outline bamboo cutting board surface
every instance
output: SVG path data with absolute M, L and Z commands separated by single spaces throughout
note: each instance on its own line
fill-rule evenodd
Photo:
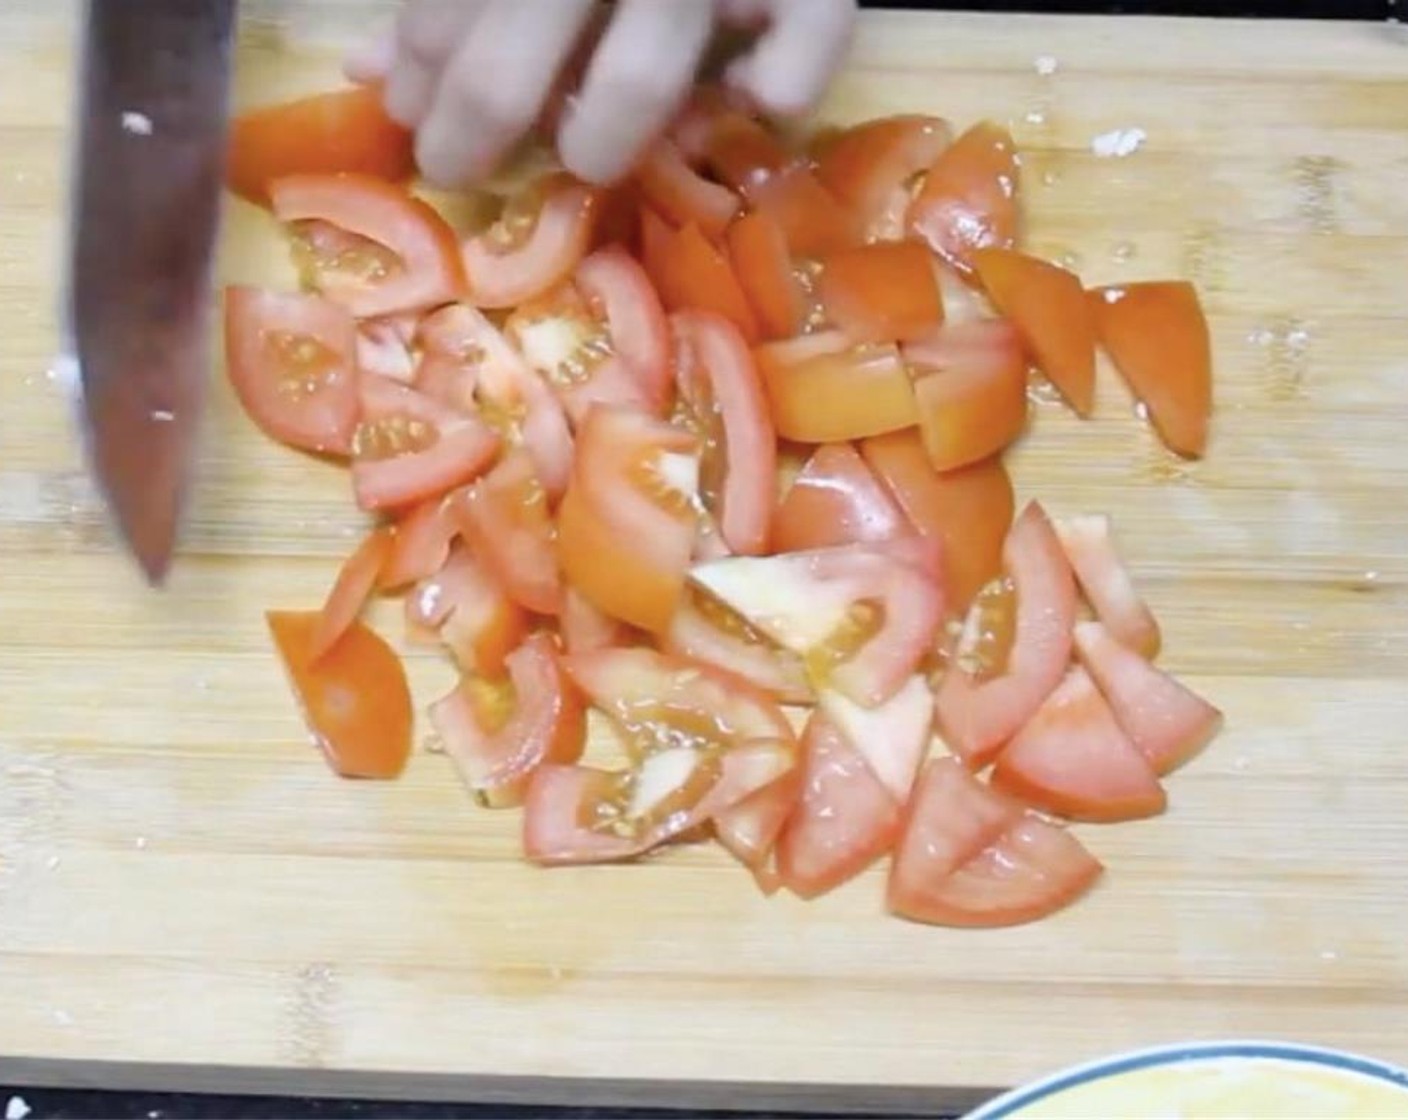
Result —
M 66 391 L 45 373 L 53 354 L 74 9 L 66 3 L 0 8 L 0 912 L 0 1078 L 539 1098 L 939 1105 L 1122 1047 L 1217 1036 L 1272 1036 L 1342 1046 L 1408 1063 L 1408 482 L 1408 42 L 1381 25 L 870 14 L 827 114 L 839 121 L 906 109 L 1009 120 L 1022 147 L 1031 246 L 1075 264 L 1089 283 L 1178 275 L 1199 283 L 1215 330 L 1218 412 L 1209 460 L 1181 466 L 1159 451 L 1106 367 L 1098 419 L 1083 425 L 1046 405 L 1014 464 L 1021 496 L 1040 496 L 1054 512 L 1108 511 L 1167 633 L 1167 664 L 1225 709 L 1229 727 L 1212 750 L 1171 781 L 1171 812 L 1155 822 L 1080 832 L 1110 871 L 1093 896 L 1049 922 L 995 933 L 927 929 L 883 917 L 878 872 L 816 903 L 763 898 L 721 851 L 689 848 L 637 867 L 540 872 L 518 860 L 517 816 L 474 809 L 442 756 L 422 751 L 395 784 L 334 781 L 306 740 L 263 629 L 263 609 L 316 605 L 360 527 L 340 474 L 269 445 L 240 415 L 222 377 L 214 387 L 199 489 L 176 577 L 165 594 L 147 593 L 115 547 L 79 463 Z M 286 0 L 247 7 L 238 96 L 248 104 L 329 85 L 338 51 L 374 12 L 363 4 Z M 264 220 L 232 206 L 221 268 L 226 279 L 278 279 L 283 258 Z M 411 665 L 421 705 L 451 683 L 447 666 L 423 653 Z M 1136 127 L 1147 139 L 1126 158 L 1097 158 L 1093 138 Z M 400 635 L 391 606 L 373 618 Z

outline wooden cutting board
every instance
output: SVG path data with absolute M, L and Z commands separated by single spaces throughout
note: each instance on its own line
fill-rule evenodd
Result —
M 1408 42 L 1383 25 L 870 14 L 827 112 L 838 121 L 906 109 L 1009 121 L 1022 145 L 1031 244 L 1101 282 L 1184 275 L 1200 284 L 1215 330 L 1218 416 L 1209 460 L 1180 466 L 1157 448 L 1106 368 L 1095 422 L 1043 406 L 1015 465 L 1020 490 L 1060 512 L 1108 511 L 1167 632 L 1167 664 L 1225 708 L 1229 728 L 1211 751 L 1173 780 L 1171 812 L 1148 824 L 1079 830 L 1110 873 L 1083 904 L 1041 925 L 996 932 L 931 930 L 882 915 L 879 871 L 816 903 L 763 898 L 720 851 L 691 848 L 639 867 L 540 872 L 519 861 L 516 816 L 473 808 L 443 757 L 422 751 L 398 783 L 334 781 L 307 742 L 263 630 L 263 609 L 315 605 L 360 527 L 339 473 L 276 449 L 253 431 L 219 378 L 185 553 L 165 594 L 148 593 L 116 550 L 77 457 L 66 390 L 51 377 L 74 9 L 56 3 L 0 7 L 0 974 L 0 1078 L 503 1097 L 939 1107 L 1122 1047 L 1216 1036 L 1276 1036 L 1408 1059 L 1408 298 Z M 334 82 L 338 47 L 371 22 L 371 6 L 281 0 L 248 6 L 240 60 L 241 102 L 269 100 Z M 278 243 L 259 214 L 231 209 L 223 274 L 248 281 L 285 275 Z M 437 658 L 418 654 L 412 671 L 422 704 L 451 682 Z M 1100 159 L 1095 138 L 1133 128 L 1145 139 L 1131 155 Z M 399 635 L 394 607 L 374 616 Z

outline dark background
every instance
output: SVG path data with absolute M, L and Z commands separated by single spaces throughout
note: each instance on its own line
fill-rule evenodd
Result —
M 404 1118 L 418 1120 L 449 1118 L 499 1118 L 513 1120 L 540 1117 L 549 1120 L 644 1120 L 648 1117 L 727 1117 L 748 1120 L 764 1114 L 580 1108 L 566 1109 L 458 1103 L 377 1102 L 361 1100 L 247 1097 L 175 1093 L 133 1093 L 86 1090 L 59 1090 L 0 1084 L 0 1110 L 13 1095 L 22 1096 L 32 1111 L 31 1120 L 77 1117 L 145 1118 L 151 1120 L 170 1118 Z M 1074 0 L 969 0 L 965 3 L 930 0 L 861 0 L 862 8 L 947 9 L 975 9 L 1006 12 L 1080 13 L 1384 20 L 1395 15 L 1395 0 L 1126 0 L 1104 3 Z M 1408 0 L 1402 0 L 1401 14 L 1408 19 Z

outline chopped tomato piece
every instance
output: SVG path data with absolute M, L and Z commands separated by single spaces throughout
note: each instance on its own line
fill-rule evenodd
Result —
M 358 240 L 349 245 L 345 238 L 333 238 L 331 256 L 320 253 L 317 237 L 306 240 L 320 289 L 361 318 L 423 309 L 458 298 L 464 288 L 464 274 L 453 230 L 429 204 L 382 180 L 356 175 L 295 175 L 273 181 L 268 185 L 274 213 L 280 220 L 297 228 L 299 223 L 324 223 Z
M 1014 143 L 1006 128 L 984 121 L 970 128 L 940 154 L 928 171 L 923 186 L 908 209 L 908 228 L 963 275 L 971 273 L 973 250 L 996 246 L 1010 249 L 1017 237 L 1019 171 Z
M 1107 703 L 1083 668 L 1073 667 L 1032 718 L 1017 733 L 995 761 L 991 784 L 1037 809 L 1074 820 L 1111 822 L 1156 816 L 1166 808 L 1167 798 L 1151 765 L 1119 727 Z
M 832 687 L 860 705 L 871 707 L 884 703 L 903 686 L 935 641 L 943 615 L 942 593 L 930 574 L 904 555 L 891 555 L 886 544 L 865 544 L 761 558 L 731 558 L 695 566 L 691 578 L 773 640 L 805 659 L 810 680 L 817 689 Z
M 1183 457 L 1198 458 L 1205 454 L 1212 408 L 1211 347 L 1208 326 L 1195 288 L 1187 282 L 1146 282 L 1097 289 L 1091 297 L 1099 339 L 1130 389 L 1148 411 L 1149 418 L 1165 445 Z
M 674 387 L 671 375 L 670 337 L 662 304 L 644 269 L 620 247 L 607 247 L 588 256 L 576 271 L 576 285 L 608 326 L 611 347 L 630 372 L 648 409 L 661 417 L 669 411 Z
M 776 221 L 764 212 L 754 212 L 740 218 L 728 227 L 727 246 L 734 272 L 758 320 L 761 337 L 765 339 L 787 339 L 801 332 L 808 313 L 807 294 L 794 268 L 784 233 Z
M 441 494 L 478 476 L 490 463 L 501 445 L 497 436 L 479 419 L 447 409 L 403 383 L 364 375 L 360 388 L 363 418 L 353 439 L 353 485 L 359 506 L 367 511 L 404 507 Z
M 1220 730 L 1224 718 L 1218 709 L 1117 640 L 1101 623 L 1084 621 L 1075 626 L 1075 644 L 1079 656 L 1110 705 L 1118 723 L 1159 775 L 1166 775 L 1198 754 Z
M 464 547 L 456 548 L 439 571 L 419 583 L 406 599 L 406 619 L 412 627 L 436 632 L 463 671 L 489 677 L 502 675 L 506 658 L 527 636 L 528 620 L 522 608 L 509 597 L 501 582 Z
M 308 652 L 310 662 L 316 663 L 336 642 L 358 616 L 367 600 L 377 587 L 379 573 L 391 550 L 392 538 L 389 529 L 379 528 L 369 533 L 344 563 L 324 604 Z
M 703 235 L 697 226 L 689 224 L 676 231 L 666 229 L 651 232 L 647 225 L 647 246 L 651 237 L 655 239 L 654 248 L 647 248 L 647 262 L 665 308 L 671 311 L 691 309 L 713 311 L 731 321 L 751 345 L 759 338 L 759 326 L 753 310 L 727 257 Z
M 431 720 L 473 797 L 489 807 L 520 805 L 535 771 L 542 765 L 569 765 L 580 759 L 586 740 L 586 716 L 583 701 L 560 665 L 552 638 L 541 632 L 529 637 L 506 657 L 507 681 L 467 677 L 453 691 L 431 707 Z
M 884 541 L 912 535 L 915 531 L 898 505 L 850 443 L 826 443 L 817 448 L 793 482 L 774 515 L 772 526 L 772 545 L 777 552 L 793 552 L 870 541 Z
M 228 377 L 245 411 L 268 436 L 293 447 L 322 454 L 348 455 L 359 413 L 356 372 L 354 367 L 355 321 L 342 307 L 316 296 L 232 285 L 225 292 L 225 337 Z
M 356 364 L 359 371 L 405 382 L 411 382 L 415 376 L 416 359 L 413 349 L 419 321 L 418 313 L 401 314 L 365 320 L 358 324 L 356 340 Z
M 412 507 L 390 526 L 391 544 L 380 573 L 379 584 L 382 590 L 394 590 L 428 577 L 439 571 L 447 560 L 452 542 L 459 534 L 458 525 L 451 513 L 452 497 L 436 496 Z
M 1015 332 L 1003 321 L 975 321 L 947 325 L 925 342 L 904 347 L 904 355 L 915 375 L 914 391 L 919 414 L 921 437 L 933 468 L 941 472 L 954 470 L 996 455 L 1023 434 L 1028 414 L 1026 362 Z
M 627 629 L 623 623 L 604 614 L 571 585 L 564 587 L 559 623 L 564 646 L 568 653 L 585 653 L 626 643 Z
M 675 373 L 692 425 L 700 432 L 703 451 L 700 469 L 700 494 L 706 509 L 717 517 L 720 533 L 733 555 L 753 555 L 765 552 L 775 493 L 776 439 L 752 355 L 744 339 L 729 320 L 708 311 L 681 311 L 670 318 L 676 344 Z
M 562 587 L 555 550 L 555 533 L 545 493 L 530 459 L 521 452 L 512 452 L 465 493 L 457 511 L 464 536 L 513 599 L 523 607 L 540 614 L 555 614 L 561 609 Z
M 874 708 L 863 707 L 837 691 L 825 690 L 819 694 L 820 708 L 854 748 L 862 755 L 884 787 L 900 805 L 908 798 L 933 736 L 934 698 L 923 676 L 915 675 L 884 703 Z
M 919 115 L 899 115 L 867 121 L 848 128 L 830 142 L 817 162 L 817 174 L 824 185 L 850 210 L 867 239 L 895 239 L 903 235 L 903 214 L 910 201 L 910 184 L 936 161 L 952 140 L 949 125 L 941 118 Z
M 1152 660 L 1158 655 L 1161 644 L 1161 630 L 1151 610 L 1139 594 L 1114 542 L 1110 520 L 1106 515 L 1086 515 L 1057 520 L 1054 526 L 1081 590 L 1098 618 L 1116 638 L 1147 659 Z
M 704 132 L 705 161 L 710 171 L 724 183 L 751 201 L 756 189 L 796 163 L 767 128 L 742 112 L 726 109 L 711 115 Z
M 1094 409 L 1095 377 L 1095 327 L 1087 297 L 1078 277 L 1064 268 L 1010 249 L 992 248 L 976 250 L 971 256 L 980 282 L 999 312 L 1012 322 L 1042 373 L 1056 386 L 1079 416 L 1088 417 Z
M 412 713 L 409 689 L 403 665 L 389 645 L 361 622 L 354 620 L 331 647 L 314 663 L 311 653 L 320 622 L 319 613 L 269 611 L 265 617 L 308 727 L 331 767 L 342 777 L 390 779 L 400 775 L 409 757 L 412 740 Z
M 891 913 L 913 921 L 957 927 L 996 927 L 1027 923 L 1060 910 L 1088 891 L 1103 871 L 1102 866 L 1071 833 L 1044 820 L 978 781 L 954 758 L 932 760 L 921 778 L 910 806 L 888 880 L 887 905 Z
M 777 842 L 778 868 L 783 885 L 802 898 L 814 898 L 857 876 L 893 847 L 901 827 L 901 803 L 888 791 L 859 750 L 823 712 L 813 713 L 802 737 L 803 764 L 800 800 Z
M 951 608 L 962 611 L 983 586 L 1002 572 L 1002 546 L 1013 520 L 1015 500 L 1010 477 L 999 457 L 943 474 L 935 472 L 916 431 L 905 431 L 866 440 L 860 445 L 862 456 L 920 534 L 942 542 L 945 592 Z
M 605 614 L 657 634 L 666 631 L 680 599 L 695 539 L 699 449 L 695 438 L 677 428 L 628 409 L 597 405 L 589 411 L 578 435 L 578 454 L 571 483 L 559 511 L 558 557 L 565 577 L 585 598 Z
M 1074 577 L 1043 507 L 1033 500 L 1016 521 L 1003 548 L 1004 565 L 1015 587 L 1016 604 L 1015 629 L 1006 665 L 993 674 L 971 672 L 956 664 L 946 673 L 937 695 L 937 718 L 947 746 L 974 770 L 983 767 L 1036 711 L 1060 681 L 1069 663 L 1076 606 Z
M 785 703 L 809 704 L 814 698 L 801 661 L 795 654 L 781 648 L 752 626 L 740 615 L 699 588 L 691 585 L 687 589 L 663 638 L 664 648 L 670 653 L 706 663 L 734 674 Z
M 834 331 L 761 346 L 754 353 L 771 405 L 773 421 L 779 435 L 802 443 L 822 443 L 856 439 L 914 426 L 920 419 L 909 374 L 895 345 L 855 344 L 842 332 Z
M 798 258 L 815 259 L 856 244 L 860 241 L 858 227 L 852 216 L 805 165 L 795 164 L 755 185 L 748 193 L 753 208 L 772 217 L 781 229 L 791 253 Z
M 231 190 L 252 203 L 267 205 L 269 182 L 295 174 L 360 174 L 394 182 L 406 182 L 414 172 L 413 135 L 386 115 L 379 90 L 369 87 L 355 87 L 250 110 L 232 118 L 225 179 Z
M 677 227 L 693 223 L 711 240 L 718 241 L 740 208 L 740 199 L 728 187 L 705 178 L 689 166 L 673 141 L 663 137 L 650 150 L 636 172 L 636 180 L 643 200 Z
M 774 866 L 776 844 L 801 795 L 802 769 L 794 767 L 772 782 L 716 815 L 713 822 L 715 835 L 721 844 L 753 873 L 761 889 L 769 895 L 781 886 L 781 878 Z
M 509 308 L 543 296 L 569 277 L 589 249 L 599 201 L 595 191 L 566 177 L 548 176 L 511 199 L 500 219 L 488 231 L 464 241 L 462 248 L 470 302 L 481 308 Z
M 944 309 L 931 255 L 922 245 L 911 241 L 877 243 L 839 250 L 824 258 L 818 286 L 822 307 L 829 320 L 854 340 L 862 342 L 911 341 L 931 333 L 943 321 Z

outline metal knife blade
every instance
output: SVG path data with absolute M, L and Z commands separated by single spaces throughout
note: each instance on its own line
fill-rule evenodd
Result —
M 67 343 L 80 373 L 87 458 L 120 531 L 152 584 L 165 580 L 179 528 L 209 368 L 209 314 L 214 250 L 219 223 L 236 0 L 88 0 L 78 82 L 66 299 Z

